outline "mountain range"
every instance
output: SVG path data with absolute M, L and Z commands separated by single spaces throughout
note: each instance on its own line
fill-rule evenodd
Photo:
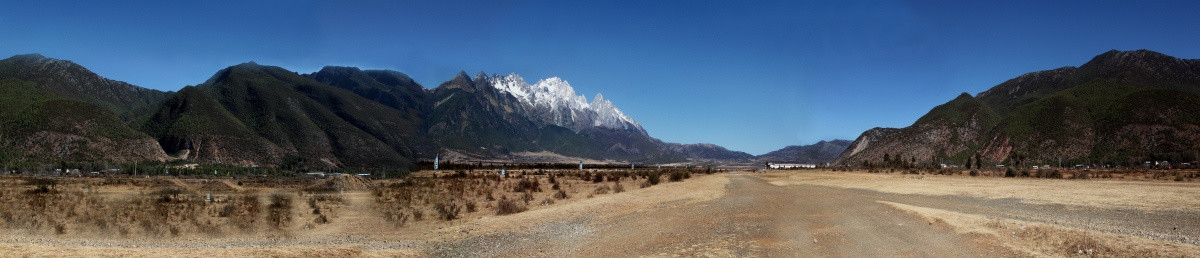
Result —
M 873 128 L 862 133 L 834 162 L 845 165 L 880 164 L 886 158 L 922 164 L 964 164 L 969 159 L 987 164 L 1079 164 L 1136 165 L 1148 160 L 1189 162 L 1200 159 L 1200 104 L 1200 60 L 1176 58 L 1149 50 L 1121 51 L 1114 50 L 1100 54 L 1078 67 L 1066 67 L 1029 73 L 1006 81 L 974 96 L 964 93 L 944 104 L 935 107 L 911 125 L 903 128 Z
M 847 149 L 853 143 L 848 140 L 833 140 L 831 141 L 822 141 L 809 145 L 798 145 L 788 146 L 781 149 L 757 156 L 755 159 L 761 162 L 786 163 L 825 164 L 831 162 Z
M 1009 80 L 976 95 L 964 93 L 930 111 L 906 128 L 870 128 L 853 141 L 836 140 L 805 146 L 792 146 L 757 156 L 711 144 L 671 144 L 651 137 L 640 124 L 599 93 L 589 100 L 562 78 L 552 77 L 531 84 L 517 74 L 460 73 L 430 90 L 401 72 L 329 66 L 309 75 L 251 62 L 223 68 L 205 82 L 173 92 L 158 91 L 104 78 L 73 62 L 32 54 L 0 59 L 0 163 L 26 165 L 68 162 L 100 162 L 111 163 L 177 161 L 277 167 L 294 170 L 345 167 L 403 167 L 437 155 L 449 160 L 521 162 L 675 163 L 686 162 L 713 162 L 747 164 L 766 162 L 827 163 L 863 165 L 883 163 L 885 158 L 924 164 L 964 164 L 969 159 L 986 163 L 1096 164 L 1131 165 L 1152 159 L 1185 162 L 1200 159 L 1200 97 L 1200 60 L 1176 58 L 1148 50 L 1111 51 L 1098 55 L 1082 65 L 1029 73 Z
M 250 62 L 223 68 L 202 84 L 184 87 L 177 92 L 162 92 L 104 78 L 73 62 L 31 54 L 0 60 L 0 73 L 4 102 L 0 106 L 0 162 L 50 165 L 59 162 L 131 162 L 182 160 L 193 162 L 306 169 L 403 166 L 438 155 L 450 160 L 487 160 L 557 162 L 617 162 L 670 163 L 694 161 L 751 162 L 755 156 L 710 144 L 680 144 L 664 142 L 649 136 L 642 126 L 598 93 L 591 101 L 576 92 L 566 80 L 553 77 L 530 84 L 517 74 L 489 76 L 482 72 L 472 77 L 463 72 L 429 90 L 401 72 L 329 66 L 308 75 L 277 67 Z

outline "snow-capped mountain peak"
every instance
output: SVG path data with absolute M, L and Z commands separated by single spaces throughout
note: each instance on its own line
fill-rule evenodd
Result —
M 558 77 L 553 77 L 541 80 L 532 85 L 526 82 L 524 78 L 516 74 L 510 74 L 505 76 L 494 76 L 489 80 L 493 86 L 502 92 L 510 94 L 534 111 L 529 117 L 548 123 L 573 129 L 577 131 L 587 127 L 599 127 L 630 130 L 644 132 L 640 125 L 617 108 L 599 93 L 590 103 L 583 94 L 578 95 L 568 82 Z
M 532 95 L 532 88 L 525 81 L 522 77 L 516 74 L 510 74 L 505 76 L 493 76 L 491 83 L 493 86 L 503 92 L 507 92 L 523 102 L 529 102 Z

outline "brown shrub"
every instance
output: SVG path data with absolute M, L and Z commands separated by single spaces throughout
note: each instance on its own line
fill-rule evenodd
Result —
M 412 217 L 414 221 L 422 221 L 424 216 L 424 214 L 422 210 L 418 208 L 412 210 Z
M 679 182 L 690 176 L 690 175 L 685 176 L 687 172 L 683 171 L 672 171 L 668 177 L 668 178 L 670 182 Z
M 608 194 L 610 190 L 611 190 L 609 186 L 605 185 L 601 185 L 601 186 L 596 187 L 594 191 L 593 190 L 593 194 L 599 195 L 604 194 Z
M 476 211 L 477 205 L 475 201 L 473 200 L 469 200 L 471 201 L 467 201 L 465 205 L 466 206 L 466 210 L 468 213 L 472 213 Z
M 384 210 L 385 220 L 391 222 L 396 226 L 403 226 L 408 221 L 409 217 L 408 215 L 401 211 Z
M 510 200 L 503 196 L 497 202 L 497 215 L 503 215 L 519 213 L 528 209 L 525 206 L 516 201 Z
M 513 192 L 524 192 L 528 190 L 535 192 L 541 192 L 540 186 L 538 180 L 533 178 L 528 178 L 519 180 L 513 190 Z
M 527 205 L 534 199 L 534 197 L 531 192 L 524 192 L 521 196 L 522 201 Z M 560 192 L 562 191 L 561 189 Z
M 619 182 L 621 178 L 621 175 L 614 174 L 610 174 L 607 178 L 608 181 L 613 182 Z
M 462 207 L 453 201 L 442 201 L 435 204 L 435 210 L 437 211 L 439 219 L 447 221 L 453 220 L 458 218 Z
M 292 218 L 291 209 L 292 211 L 292 197 L 282 194 L 274 194 L 270 196 L 271 202 L 268 208 L 267 221 L 270 222 L 272 227 L 276 229 L 280 229 L 286 227 L 291 222 Z

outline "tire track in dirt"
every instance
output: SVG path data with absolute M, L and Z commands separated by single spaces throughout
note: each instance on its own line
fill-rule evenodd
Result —
M 858 192 L 840 188 L 796 186 L 782 187 L 769 184 L 759 178 L 742 174 L 731 174 L 725 195 L 715 200 L 693 203 L 666 204 L 654 209 L 625 215 L 574 220 L 575 225 L 567 228 L 583 228 L 587 236 L 566 238 L 542 237 L 538 235 L 556 235 L 560 232 L 533 232 L 501 238 L 490 238 L 504 243 L 478 244 L 474 246 L 506 246 L 504 253 L 487 252 L 488 256 L 534 256 L 564 253 L 559 248 L 571 246 L 569 253 L 574 256 L 604 257 L 650 255 L 716 256 L 755 256 L 896 257 L 952 257 L 1009 256 L 1012 252 L 981 236 L 959 235 L 945 225 L 929 224 L 920 218 L 879 203 Z

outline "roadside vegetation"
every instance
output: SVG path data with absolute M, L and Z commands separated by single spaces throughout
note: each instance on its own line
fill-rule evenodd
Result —
M 835 171 L 865 171 L 869 173 L 893 173 L 923 175 L 963 175 L 967 176 L 1062 179 L 1123 179 L 1192 181 L 1200 179 L 1200 165 L 1195 162 L 1166 161 L 1138 164 L 1127 162 L 1118 164 L 1106 163 L 1097 164 L 1083 163 L 1072 166 L 1046 165 L 1051 162 L 1034 161 L 1026 153 L 1013 153 L 1002 163 L 986 163 L 981 155 L 977 153 L 967 157 L 962 165 L 948 161 L 949 165 L 935 158 L 922 160 L 915 157 L 907 157 L 900 154 L 895 155 L 885 154 L 879 163 L 864 161 L 857 166 L 837 166 L 828 168 Z M 1192 155 L 1167 155 L 1151 156 L 1150 159 L 1186 160 L 1196 157 Z M 1084 161 L 1078 160 L 1070 160 L 1067 164 Z
M 625 192 L 628 187 L 643 188 L 655 186 L 665 181 L 678 182 L 692 177 L 693 171 L 685 169 L 644 170 L 610 169 L 601 170 L 554 169 L 527 169 L 511 171 L 487 170 L 426 171 L 401 179 L 380 181 L 371 192 L 378 211 L 395 226 L 404 226 L 408 223 L 429 219 L 432 214 L 437 220 L 450 221 L 470 216 L 503 215 L 519 213 L 541 206 L 554 205 L 559 202 Z M 697 169 L 696 173 L 706 173 Z

